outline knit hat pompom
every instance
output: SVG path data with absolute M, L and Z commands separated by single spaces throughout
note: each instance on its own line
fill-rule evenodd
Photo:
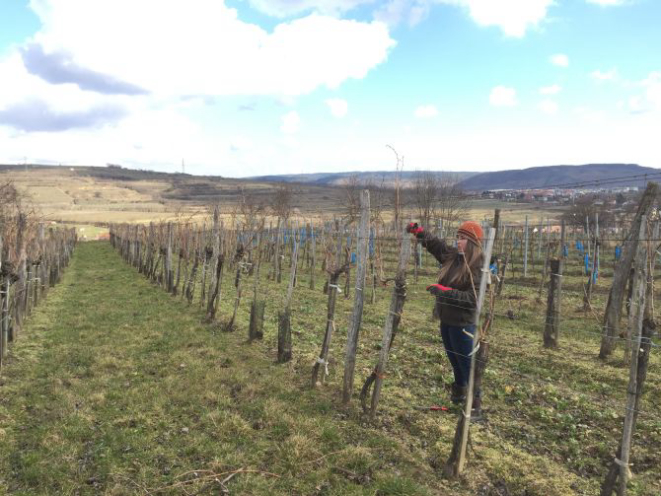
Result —
M 464 235 L 468 239 L 477 245 L 480 245 L 483 237 L 483 230 L 481 226 L 476 222 L 472 221 L 466 221 L 462 223 L 458 230 L 458 234 Z

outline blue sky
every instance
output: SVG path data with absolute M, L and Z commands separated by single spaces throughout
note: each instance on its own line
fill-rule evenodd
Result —
M 156 0 L 8 0 L 0 3 L 0 161 L 105 165 L 109 163 L 167 171 L 180 170 L 182 158 L 189 172 L 237 177 L 277 173 L 393 169 L 394 157 L 387 144 L 404 156 L 407 170 L 450 170 L 479 171 L 594 162 L 623 162 L 661 168 L 661 155 L 656 144 L 661 126 L 661 2 L 654 0 L 322 0 L 196 0 L 163 2 Z

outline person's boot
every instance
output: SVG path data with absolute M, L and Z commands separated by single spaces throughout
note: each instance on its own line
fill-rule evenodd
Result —
M 451 402 L 456 405 L 458 405 L 464 402 L 466 398 L 467 386 L 459 386 L 455 383 L 452 383 L 451 390 Z

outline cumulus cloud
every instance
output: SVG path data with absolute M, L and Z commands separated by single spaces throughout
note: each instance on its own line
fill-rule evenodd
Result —
M 115 122 L 126 114 L 124 109 L 114 106 L 104 106 L 94 107 L 84 111 L 76 111 L 62 112 L 51 109 L 46 102 L 36 99 L 32 99 L 10 105 L 0 111 L 0 123 L 24 131 L 32 132 L 37 131 L 63 131 L 78 128 L 96 127 L 111 122 Z
M 65 52 L 46 53 L 41 45 L 34 43 L 29 43 L 20 49 L 23 62 L 26 68 L 30 73 L 40 77 L 50 83 L 55 84 L 74 83 L 84 90 L 89 90 L 105 94 L 115 94 L 138 95 L 147 93 L 144 89 L 130 83 L 119 80 L 110 75 L 100 73 L 78 65 L 72 59 L 71 55 Z
M 430 118 L 438 116 L 438 111 L 435 105 L 423 105 L 418 107 L 417 107 L 414 113 L 415 117 L 420 118 Z
M 594 71 L 590 74 L 592 78 L 598 81 L 606 81 L 613 80 L 617 78 L 617 70 L 614 68 L 610 69 L 610 70 L 603 72 L 599 70 Z
M 562 87 L 556 84 L 548 86 L 542 87 L 539 89 L 539 93 L 543 95 L 555 95 L 559 93 L 562 89 Z
M 298 132 L 300 123 L 300 119 L 299 114 L 295 111 L 290 111 L 282 116 L 281 119 L 282 123 L 280 128 L 283 133 L 288 134 L 293 134 Z
M 345 80 L 363 78 L 372 68 L 386 60 L 389 51 L 395 44 L 384 23 L 347 20 L 315 14 L 278 24 L 271 32 L 238 19 L 237 11 L 216 0 L 173 0 L 166 2 L 158 0 L 100 0 L 93 2 L 82 0 L 33 0 L 31 5 L 42 21 L 42 29 L 34 38 L 45 54 L 65 54 L 89 74 L 110 76 L 116 82 L 126 82 L 150 92 L 161 95 L 203 94 L 210 95 L 294 95 L 307 94 L 321 86 L 335 88 Z M 145 26 L 149 26 L 149 36 L 145 36 Z
M 501 107 L 509 107 L 517 105 L 516 96 L 516 89 L 503 86 L 497 86 L 492 89 L 490 94 L 489 101 L 492 106 Z
M 548 9 L 554 4 L 553 0 L 456 0 L 448 2 L 462 5 L 467 7 L 473 20 L 478 24 L 484 26 L 498 26 L 507 36 L 522 37 L 530 27 L 536 26 L 546 17 Z
M 550 62 L 554 65 L 561 67 L 567 67 L 569 64 L 569 59 L 567 55 L 563 54 L 556 54 L 550 57 Z
M 558 105 L 556 102 L 547 99 L 539 103 L 538 108 L 544 113 L 549 115 L 553 115 L 557 113 L 558 111 Z
M 326 102 L 332 115 L 337 118 L 341 118 L 345 116 L 348 112 L 348 104 L 346 100 L 337 98 L 327 99 Z

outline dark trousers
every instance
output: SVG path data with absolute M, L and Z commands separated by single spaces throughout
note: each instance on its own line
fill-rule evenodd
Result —
M 448 325 L 441 323 L 441 337 L 449 360 L 453 369 L 456 384 L 461 387 L 468 386 L 471 359 L 470 354 L 473 348 L 473 339 L 475 331 L 475 325 L 461 327 Z

